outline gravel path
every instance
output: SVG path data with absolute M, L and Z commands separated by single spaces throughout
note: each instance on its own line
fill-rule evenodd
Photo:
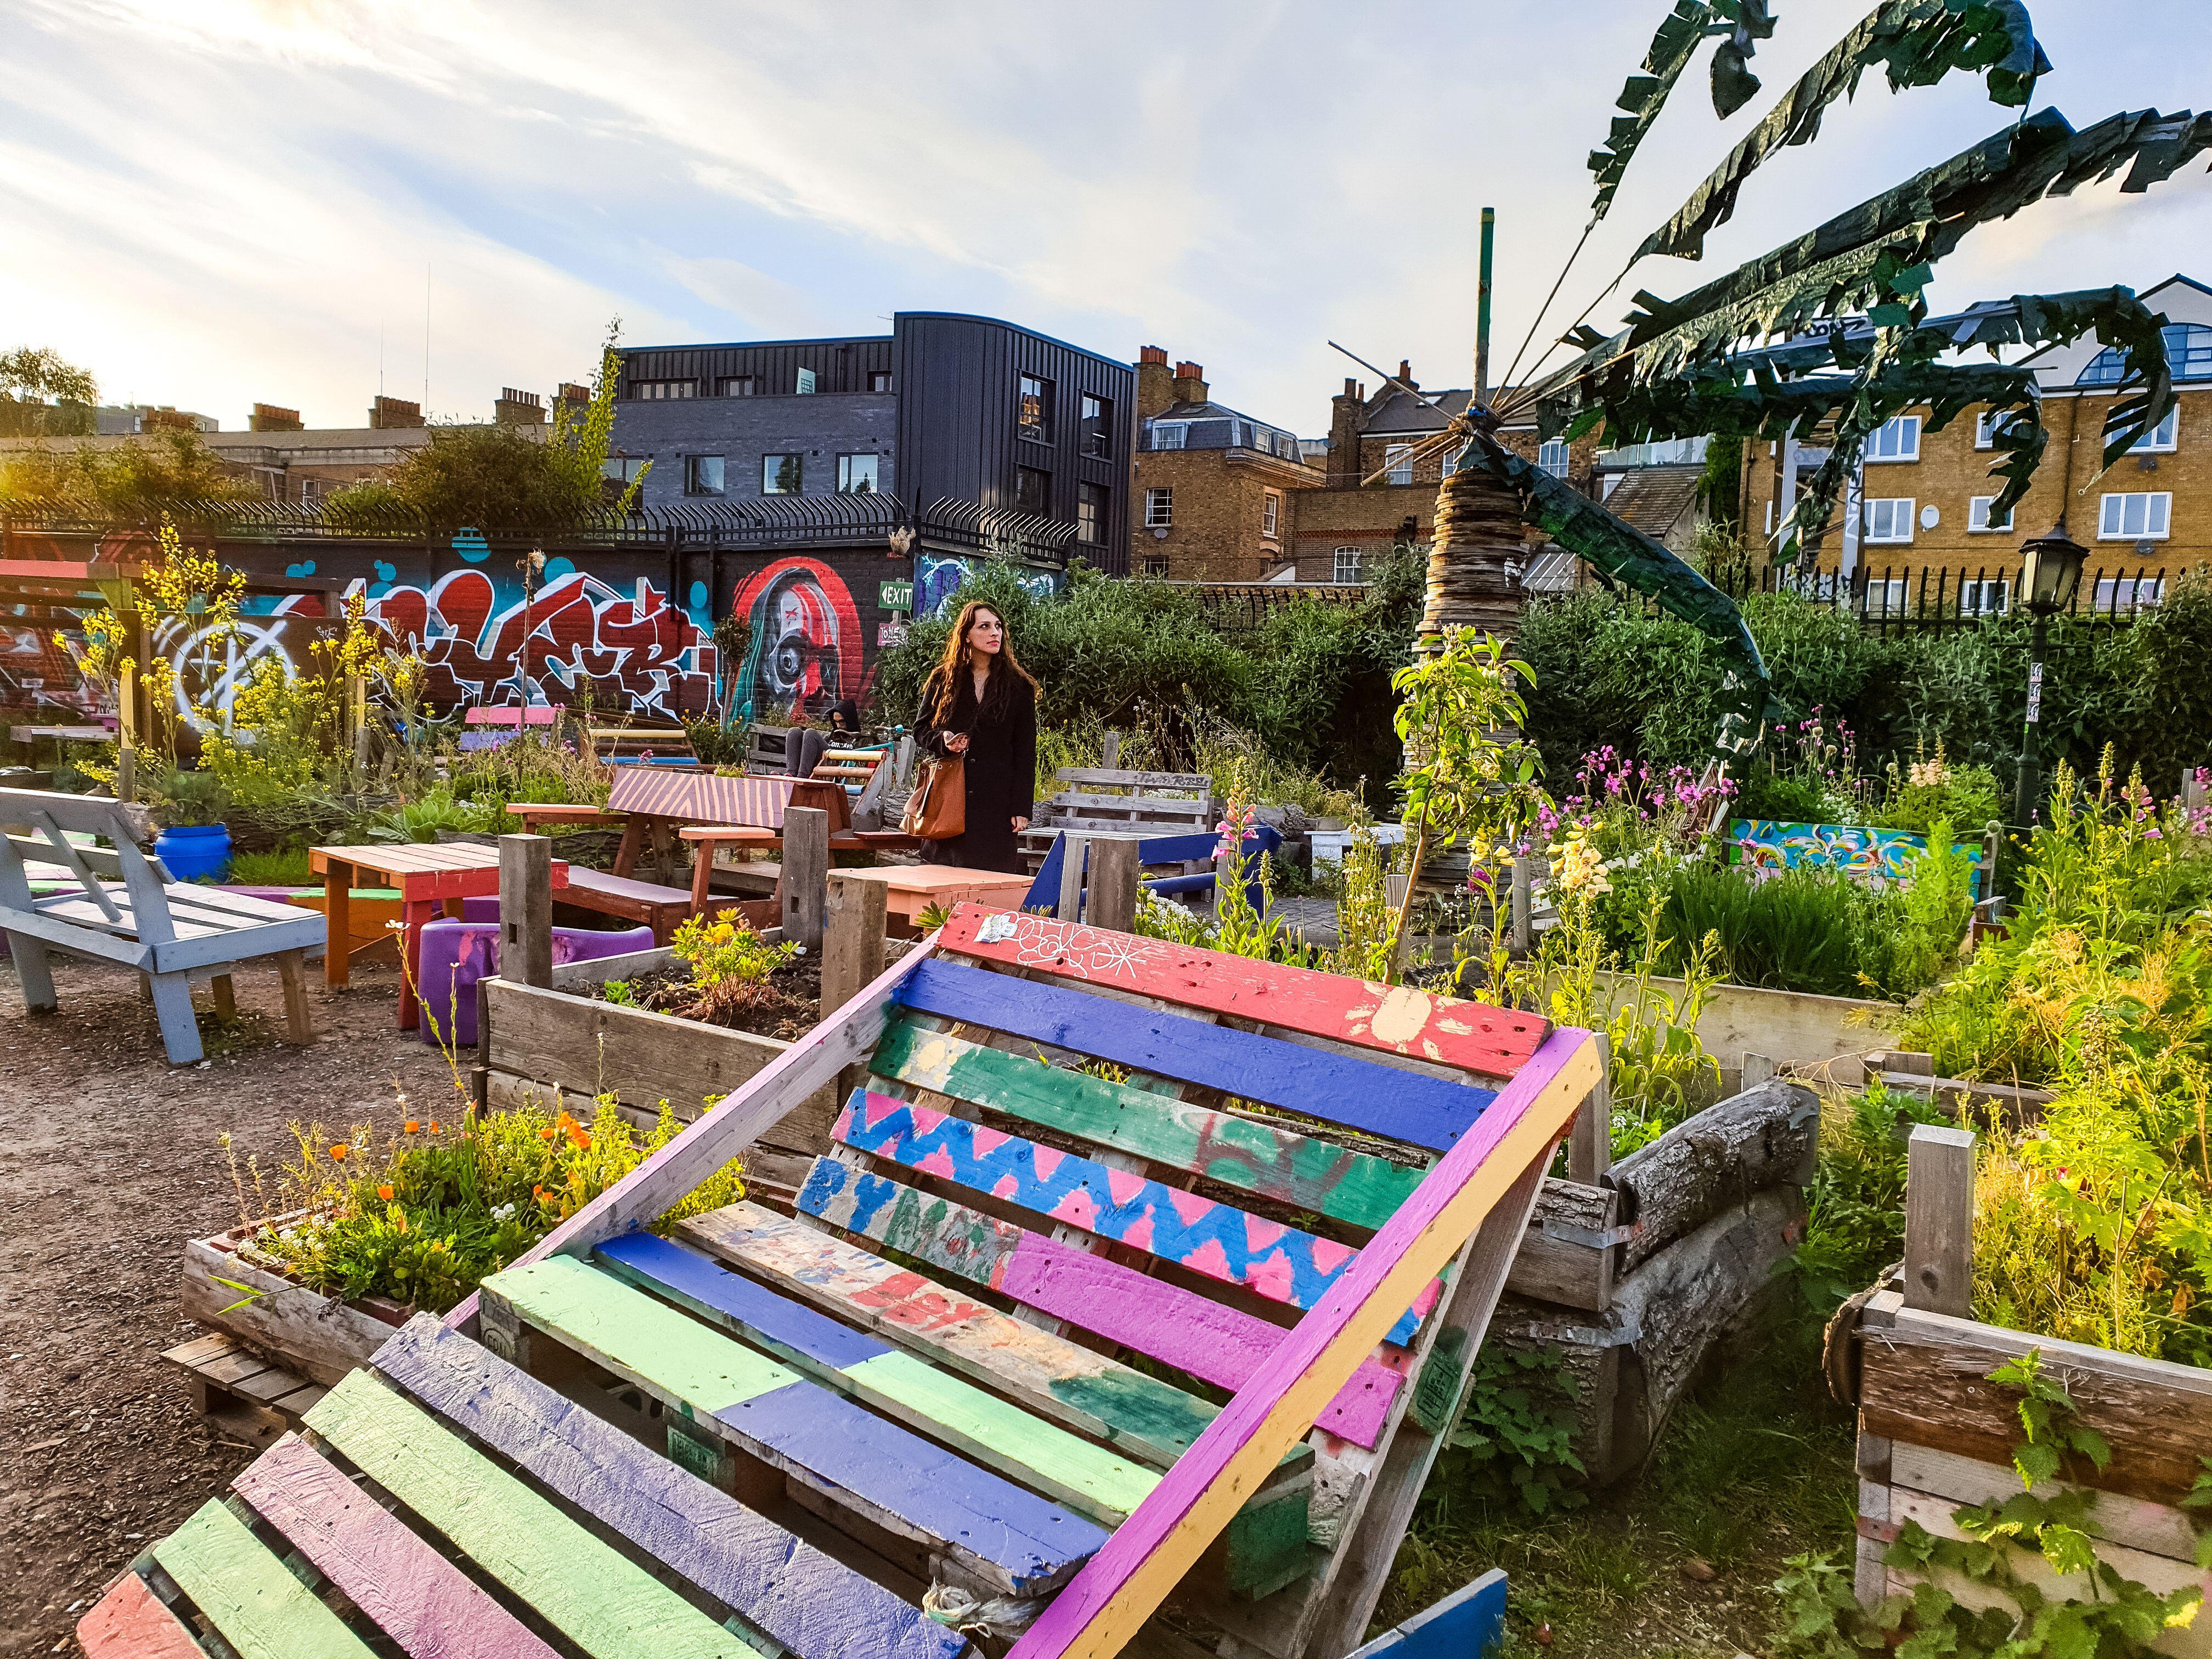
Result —
M 293 1121 L 348 1121 L 365 1110 L 386 1118 L 396 1086 L 422 1106 L 441 1103 L 453 1088 L 443 1055 L 394 1030 L 396 969 L 358 969 L 347 992 L 311 991 L 319 1042 L 304 1049 L 282 1042 L 282 992 L 273 964 L 242 967 L 234 977 L 246 1030 L 204 1066 L 173 1071 L 133 976 L 113 968 L 57 963 L 59 1014 L 27 1022 L 13 965 L 0 963 L 0 1083 L 8 1127 L 0 1137 L 0 1656 L 74 1651 L 75 1619 L 135 1555 L 220 1491 L 253 1454 L 209 1435 L 190 1406 L 182 1378 L 158 1354 L 204 1332 L 179 1314 L 176 1290 L 183 1240 L 236 1224 L 239 1208 L 218 1139 L 225 1131 L 268 1169 L 288 1156 Z

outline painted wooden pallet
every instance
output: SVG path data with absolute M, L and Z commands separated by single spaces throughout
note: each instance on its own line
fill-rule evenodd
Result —
M 441 1322 L 420 1316 L 325 1397 L 218 1502 L 134 1565 L 85 1626 L 94 1659 L 183 1635 L 191 1651 L 276 1652 L 794 1654 L 800 1659 L 958 1659 L 971 1644 L 1030 1659 L 1176 1647 L 1151 1620 L 1164 1608 L 1212 1626 L 1222 1654 L 1338 1659 L 1359 1643 L 1554 1149 L 1600 1078 L 1590 1037 L 1468 1003 L 1392 1001 L 1380 988 L 1125 939 L 1107 995 L 1064 964 L 1106 944 L 963 906 L 952 923 Z M 710 1171 L 848 1066 L 865 1072 L 788 1214 L 750 1200 L 647 1231 Z
M 260 1356 L 228 1334 L 217 1332 L 164 1351 L 161 1359 L 178 1367 L 186 1378 L 195 1407 L 224 1434 L 252 1446 L 266 1446 L 289 1428 L 296 1427 L 303 1415 L 328 1392 L 324 1387 Z

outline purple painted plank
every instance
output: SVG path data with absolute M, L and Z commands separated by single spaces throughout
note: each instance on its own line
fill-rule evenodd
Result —
M 1566 1080 L 1595 1078 L 1585 1030 L 1556 1029 L 1466 1135 L 1437 1163 L 1414 1194 L 1361 1252 L 1351 1272 L 1337 1281 L 1145 1500 L 1011 1650 L 1008 1659 L 1063 1659 L 1063 1656 L 1117 1653 L 1207 1542 L 1217 1499 L 1208 1506 L 1208 1522 L 1178 1538 L 1195 1504 L 1232 1474 L 1275 1456 L 1299 1432 L 1304 1396 L 1353 1369 L 1355 1354 L 1374 1340 L 1360 1328 L 1379 1330 L 1407 1291 L 1399 1268 L 1411 1259 L 1431 1273 L 1472 1230 L 1462 1200 L 1518 1176 L 1533 1158 L 1545 1155 L 1571 1118 L 1575 1102 L 1564 1097 Z M 1512 1157 L 1486 1182 L 1484 1166 L 1510 1137 L 1516 1143 Z M 1534 1138 L 1522 1126 L 1532 1116 L 1542 1132 Z
M 965 1638 L 723 1492 L 650 1451 L 620 1430 L 427 1315 L 419 1315 L 379 1350 L 371 1364 L 400 1389 L 668 1567 L 750 1619 L 763 1631 L 805 1659 L 962 1659 L 971 1653 Z
M 237 1492 L 412 1659 L 556 1659 L 555 1653 L 453 1564 L 356 1486 L 295 1434 L 288 1434 L 233 1481 Z
M 890 1346 L 730 1272 L 697 1253 L 648 1233 L 637 1232 L 605 1241 L 598 1247 L 599 1255 L 635 1273 L 625 1277 L 647 1289 L 662 1287 L 726 1315 L 765 1336 L 771 1342 L 840 1371 L 894 1352 Z

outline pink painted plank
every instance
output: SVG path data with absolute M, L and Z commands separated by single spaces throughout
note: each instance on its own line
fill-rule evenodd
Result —
M 1498 1077 L 1514 1076 L 1545 1037 L 1550 1023 L 1537 1016 L 1435 994 L 1408 986 L 1390 987 L 1036 916 L 1001 913 L 963 904 L 942 932 L 941 948 L 946 951 L 1136 992 L 1187 1006 L 1242 1017 L 1379 1050 L 1420 1057 Z M 994 937 L 986 941 L 980 932 L 988 920 Z
M 204 1650 L 134 1570 L 122 1577 L 77 1624 L 76 1633 L 88 1659 L 208 1659 Z
M 1460 1143 L 1446 1154 L 1341 1278 L 1010 1651 L 1009 1659 L 1104 1659 L 1119 1651 L 1227 1519 L 1258 1468 L 1269 1467 L 1304 1430 L 1294 1419 L 1312 1413 L 1304 1402 L 1334 1392 L 1402 1305 L 1413 1285 L 1435 1273 L 1468 1237 L 1495 1198 L 1536 1158 L 1547 1156 L 1597 1073 L 1589 1032 L 1565 1027 L 1554 1031 Z
M 1244 1387 L 1288 1334 L 1282 1328 L 1156 1279 L 1135 1276 L 1117 1264 L 1031 1233 L 1006 1262 L 1001 1289 L 1035 1309 L 1074 1321 L 1084 1328 L 1232 1391 Z M 1316 1419 L 1316 1425 L 1364 1448 L 1376 1446 L 1408 1360 L 1407 1350 L 1387 1345 L 1360 1365 Z
M 557 1656 L 453 1564 L 356 1486 L 295 1434 L 288 1434 L 234 1480 L 235 1490 L 412 1659 L 557 1659 Z

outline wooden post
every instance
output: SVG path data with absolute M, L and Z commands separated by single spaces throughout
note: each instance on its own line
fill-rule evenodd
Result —
M 1102 769 L 1109 770 L 1118 769 L 1121 735 L 1118 730 L 1109 729 L 1104 735 L 1102 751 Z
M 501 933 L 501 977 L 512 981 L 550 989 L 552 982 L 550 842 L 547 837 L 532 835 L 505 835 L 500 837 L 500 922 Z
M 116 799 L 127 803 L 135 801 L 135 750 L 126 739 L 118 748 L 114 782 Z
M 1972 1232 L 1974 1193 L 1974 1133 L 1969 1129 L 1915 1125 L 1908 1142 L 1908 1182 L 1904 1266 L 1904 1298 L 1908 1308 L 1962 1317 L 1970 1316 L 1972 1301 Z
M 1601 1032 L 1593 1036 L 1598 1065 L 1598 1079 L 1577 1110 L 1568 1143 L 1568 1180 L 1583 1185 L 1597 1186 L 1610 1167 L 1609 1043 Z
M 827 878 L 819 1007 L 824 1018 L 834 1012 L 881 974 L 884 969 L 888 890 L 884 883 L 849 872 L 832 872 Z
M 1212 909 L 1214 916 L 1218 919 L 1223 914 L 1232 889 L 1242 885 L 1243 881 L 1243 860 L 1240 850 L 1228 853 L 1217 852 L 1213 860 L 1215 876 Z
M 1064 830 L 1060 832 L 1061 859 L 1060 882 L 1054 913 L 1057 919 L 1071 922 L 1079 922 L 1085 863 L 1088 845 L 1086 838 L 1073 831 Z
M 1778 1071 L 1778 1063 L 1771 1057 L 1747 1051 L 1743 1056 L 1739 1082 L 1739 1091 L 1747 1091 L 1775 1077 Z
M 800 944 L 811 953 L 822 948 L 829 863 L 829 811 L 817 808 L 791 807 L 786 811 L 780 888 L 785 942 Z
M 2185 810 L 2195 811 L 2206 805 L 2208 792 L 2206 787 L 2199 779 L 2198 768 L 2185 768 L 2182 774 L 2180 793 L 2181 802 Z
M 1100 839 L 1092 844 L 1090 889 L 1090 926 L 1125 933 L 1133 932 L 1139 891 L 1139 870 L 1137 843 L 1132 839 Z
M 1525 958 L 1533 949 L 1533 872 L 1531 858 L 1526 854 L 1516 855 L 1512 867 L 1510 920 L 1510 950 L 1516 957 Z

